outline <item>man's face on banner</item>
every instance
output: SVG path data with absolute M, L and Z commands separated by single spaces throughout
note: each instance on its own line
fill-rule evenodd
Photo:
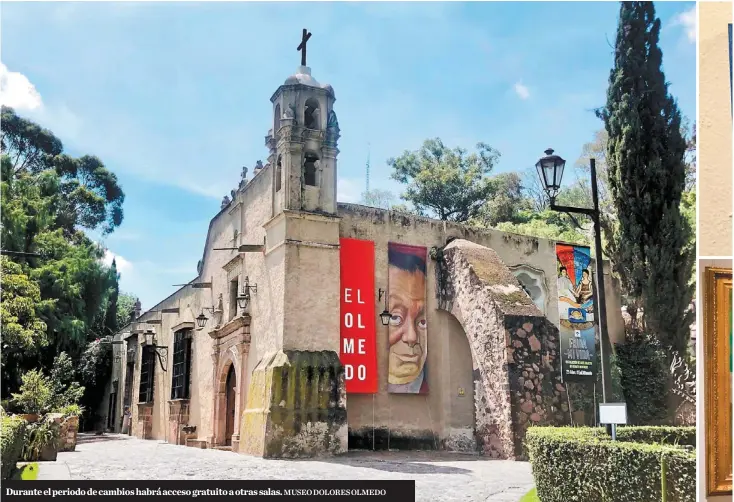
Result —
M 406 384 L 411 382 L 419 376 L 424 366 L 427 353 L 427 325 L 425 309 L 426 279 L 425 274 L 420 271 L 409 272 L 394 266 L 389 266 L 389 312 L 391 316 L 388 330 L 390 347 L 389 352 L 389 384 Z

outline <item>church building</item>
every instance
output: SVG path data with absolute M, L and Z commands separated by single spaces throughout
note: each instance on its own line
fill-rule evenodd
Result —
M 302 63 L 272 94 L 272 126 L 264 140 L 268 155 L 265 165 L 259 162 L 250 180 L 246 176 L 210 222 L 196 277 L 146 312 L 137 312 L 132 322 L 111 339 L 115 363 L 103 412 L 110 430 L 195 448 L 219 448 L 256 456 L 290 458 L 342 453 L 350 449 L 436 449 L 479 452 L 495 458 L 523 458 L 522 440 L 528 425 L 571 423 L 562 368 L 561 331 L 578 317 L 593 334 L 590 281 L 579 278 L 568 290 L 587 285 L 586 293 L 567 293 L 578 305 L 559 316 L 559 277 L 565 281 L 578 256 L 560 268 L 557 242 L 455 224 L 382 209 L 337 202 L 337 176 L 340 133 L 334 88 L 315 79 L 303 56 Z M 588 259 L 583 266 L 584 277 L 592 275 Z M 577 328 L 576 353 L 584 340 Z

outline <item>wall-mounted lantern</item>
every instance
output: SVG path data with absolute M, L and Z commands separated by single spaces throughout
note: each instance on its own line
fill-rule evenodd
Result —
M 251 299 L 251 295 L 250 291 L 257 293 L 257 284 L 251 285 L 249 283 L 249 277 L 246 276 L 245 278 L 243 287 L 241 293 L 237 296 L 237 300 L 238 304 L 241 309 L 246 309 L 249 304 Z
M 161 368 L 165 373 L 167 370 L 167 365 L 168 347 L 164 346 L 157 346 L 157 340 L 155 332 L 151 329 L 146 329 L 144 333 L 144 340 L 143 345 L 153 351 L 154 351 L 158 359 Z
M 382 326 L 388 326 L 390 321 L 391 315 L 388 310 L 387 299 L 387 291 L 380 288 L 378 291 L 379 296 L 378 299 L 378 303 L 382 301 L 383 296 L 385 297 L 385 301 L 384 310 L 379 314 Z

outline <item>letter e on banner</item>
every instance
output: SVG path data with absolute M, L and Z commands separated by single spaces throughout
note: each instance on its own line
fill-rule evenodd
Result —
M 341 293 L 340 360 L 345 369 L 346 393 L 377 393 L 377 371 L 375 300 L 374 271 L 375 267 L 374 258 L 374 242 L 355 239 L 340 239 L 340 267 Z

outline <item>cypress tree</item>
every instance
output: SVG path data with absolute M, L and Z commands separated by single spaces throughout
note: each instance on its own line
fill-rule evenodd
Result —
M 109 272 L 109 297 L 105 317 L 104 325 L 106 329 L 104 335 L 111 335 L 116 333 L 119 327 L 118 324 L 117 316 L 119 289 L 119 273 L 117 272 L 116 261 L 114 257 Z
M 611 248 L 615 269 L 632 304 L 631 313 L 642 307 L 643 329 L 658 340 L 662 346 L 686 355 L 692 315 L 688 310 L 693 294 L 693 287 L 689 284 L 695 255 L 686 244 L 692 231 L 680 208 L 686 177 L 686 142 L 681 129 L 681 117 L 676 101 L 669 93 L 662 66 L 662 52 L 658 44 L 661 24 L 652 2 L 621 2 L 613 65 L 609 80 L 606 107 L 599 112 L 608 134 L 607 153 L 609 187 L 617 218 Z

